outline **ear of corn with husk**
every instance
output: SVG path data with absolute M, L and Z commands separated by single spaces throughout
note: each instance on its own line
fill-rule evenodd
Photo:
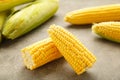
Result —
M 77 10 L 67 13 L 64 19 L 65 19 L 65 21 L 70 23 L 79 25 L 80 24 L 89 24 L 97 22 L 112 21 L 116 21 L 120 20 L 120 4 L 113 4 L 111 5 L 100 6 L 96 7 L 86 8 L 78 10 Z
M 120 22 L 100 22 L 102 23 L 94 24 L 92 27 L 92 31 L 100 36 L 104 38 L 115 42 L 119 42 L 120 44 Z
M 8 15 L 8 11 L 3 11 L 5 12 L 0 12 L 0 43 L 2 40 L 2 32 L 1 34 L 3 26 L 6 19 Z
M 50 38 L 46 38 L 48 39 L 45 39 L 41 41 L 35 43 L 22 49 L 22 55 L 24 62 L 25 65 L 28 69 L 32 70 L 37 68 L 47 63 L 57 59 L 61 57 L 62 57 L 62 56 L 56 47 L 53 42 Z
M 16 13 L 9 18 L 5 24 L 5 26 L 4 26 L 2 34 L 7 38 L 10 39 L 14 39 L 30 31 L 35 28 L 39 25 L 43 23 L 54 15 L 58 8 L 58 0 L 40 0 L 39 2 L 39 0 L 35 2 L 31 5 L 27 7 Z
M 11 9 L 12 8 L 15 6 L 25 3 L 30 2 L 35 0 L 0 0 L 0 12 Z
M 55 25 L 51 25 L 48 31 L 50 36 L 54 43 L 56 47 L 57 47 L 61 54 L 62 54 L 69 64 L 70 64 L 77 74 L 82 74 L 86 69 L 90 67 L 95 63 L 96 59 L 94 55 L 79 41 L 78 40 L 78 39 L 69 32 L 62 28 L 62 27 Z

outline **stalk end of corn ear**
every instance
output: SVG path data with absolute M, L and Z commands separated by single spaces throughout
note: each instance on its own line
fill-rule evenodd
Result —
M 102 23 L 94 24 L 92 27 L 92 32 L 95 33 L 103 38 L 108 39 L 108 40 L 120 43 L 120 22 L 100 22 Z
M 90 68 L 95 63 L 96 59 L 96 58 L 83 44 L 72 34 L 60 26 L 56 25 L 51 25 L 48 31 L 49 34 L 52 40 L 57 48 L 64 57 L 69 64 L 71 65 L 74 70 L 78 75 L 81 74 L 86 71 L 86 69 Z
M 66 14 L 64 19 L 65 21 L 70 23 L 73 24 L 78 24 L 76 25 L 83 24 L 89 24 L 97 22 L 114 21 L 112 20 L 116 21 L 120 20 L 120 16 L 119 18 L 120 14 L 119 15 L 120 11 L 120 4 L 113 4 L 109 5 L 99 6 L 95 7 L 85 8 L 82 9 L 69 12 Z
M 3 30 L 2 34 L 7 38 L 10 39 L 14 39 L 19 37 L 25 34 L 33 29 L 37 27 L 49 19 L 55 14 L 58 9 L 59 5 L 58 6 L 58 1 L 56 0 L 52 1 L 54 0 L 46 0 L 41 2 L 41 0 L 40 1 L 40 2 L 38 1 L 25 8 L 11 16 L 6 22 L 4 27 Z
M 32 70 L 37 68 L 47 63 L 62 57 L 62 56 L 59 51 L 58 51 L 56 47 L 50 38 L 46 38 L 48 39 L 45 39 L 41 41 L 37 42 L 22 49 L 22 57 L 25 65 L 28 69 Z

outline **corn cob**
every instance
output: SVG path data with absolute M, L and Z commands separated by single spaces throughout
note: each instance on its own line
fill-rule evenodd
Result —
M 63 29 L 62 27 L 54 25 L 51 25 L 49 31 L 48 29 L 49 34 L 55 45 L 58 49 L 60 52 L 62 54 L 69 64 L 70 64 L 77 74 L 82 74 L 85 70 L 93 65 L 96 60 L 95 56 L 86 48 L 84 46 L 81 42 L 78 41 L 76 37 L 75 37 L 69 32 Z
M 49 38 L 47 39 L 46 39 L 42 41 L 37 42 L 23 49 L 22 50 L 22 55 L 24 62 L 24 63 L 28 69 L 32 70 L 37 68 L 45 64 L 61 57 L 63 56 L 59 53 L 59 52 L 54 44 L 50 38 Z
M 1 35 L 3 25 L 7 17 L 7 15 L 8 11 L 3 11 L 5 12 L 1 12 L 0 15 L 0 43 L 2 40 L 2 33 Z
M 30 2 L 35 0 L 0 0 L 0 12 L 10 9 L 15 6 L 25 3 Z
M 41 1 L 37 1 L 35 2 L 31 5 L 27 7 L 16 13 L 8 19 L 4 26 L 2 34 L 7 38 L 10 39 L 14 39 L 20 36 L 21 36 L 26 33 L 37 27 L 39 25 L 43 23 L 53 16 L 57 10 L 58 8 L 58 1 L 56 0 L 39 0 Z
M 81 10 L 77 10 L 67 13 L 64 19 L 65 19 L 65 21 L 70 23 L 79 25 L 80 24 L 88 24 L 98 22 L 111 21 L 116 20 L 116 21 L 120 20 L 120 4 L 115 4 L 111 5 L 108 5 L 95 7 L 80 9 Z
M 100 22 L 102 23 L 94 24 L 92 27 L 92 31 L 102 37 L 109 40 L 120 43 L 120 22 Z

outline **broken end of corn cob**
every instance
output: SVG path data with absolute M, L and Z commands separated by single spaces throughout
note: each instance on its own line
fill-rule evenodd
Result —
M 59 53 L 59 52 L 54 44 L 50 38 L 49 38 L 47 39 L 46 39 L 42 41 L 37 42 L 29 46 L 22 49 L 22 57 L 25 65 L 28 69 L 32 70 L 37 68 L 47 63 L 57 59 L 61 57 L 63 56 Z
M 24 66 L 25 64 L 27 68 L 31 70 L 32 70 L 36 67 L 33 66 L 35 65 L 32 59 L 32 56 L 31 56 L 29 51 L 25 51 L 25 49 L 21 52 L 23 52 L 22 57 L 23 59 L 24 57 Z
M 51 25 L 48 31 L 49 34 L 52 40 L 57 48 L 64 57 L 69 64 L 71 65 L 74 70 L 78 75 L 81 74 L 86 71 L 86 69 L 90 68 L 95 63 L 96 59 L 96 58 L 91 52 L 87 50 L 85 46 L 80 42 L 79 41 L 76 37 L 66 30 L 60 26 L 56 25 L 52 24 L 54 25 Z
M 120 22 L 100 22 L 102 23 L 94 24 L 92 27 L 92 32 L 95 33 L 105 39 L 109 39 L 108 40 L 120 43 Z

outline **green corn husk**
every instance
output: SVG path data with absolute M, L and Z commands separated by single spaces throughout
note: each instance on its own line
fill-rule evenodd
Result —
M 15 6 L 25 3 L 30 2 L 35 0 L 0 0 L 0 12 L 13 8 Z
M 20 36 L 21 36 L 26 33 L 37 27 L 39 25 L 43 23 L 53 16 L 57 10 L 58 8 L 58 0 L 38 0 L 40 1 L 36 1 L 31 5 L 25 8 L 11 16 L 5 24 L 5 26 L 4 26 L 2 34 L 7 38 L 10 39 L 14 39 Z
M 30 2 L 28 3 L 27 3 L 13 7 L 11 10 L 11 15 L 15 13 L 28 6 L 32 4 L 34 2 Z
M 1 12 L 0 15 L 0 44 L 2 40 L 2 33 L 1 35 L 3 25 L 8 15 L 8 11 L 3 11 L 5 12 Z

